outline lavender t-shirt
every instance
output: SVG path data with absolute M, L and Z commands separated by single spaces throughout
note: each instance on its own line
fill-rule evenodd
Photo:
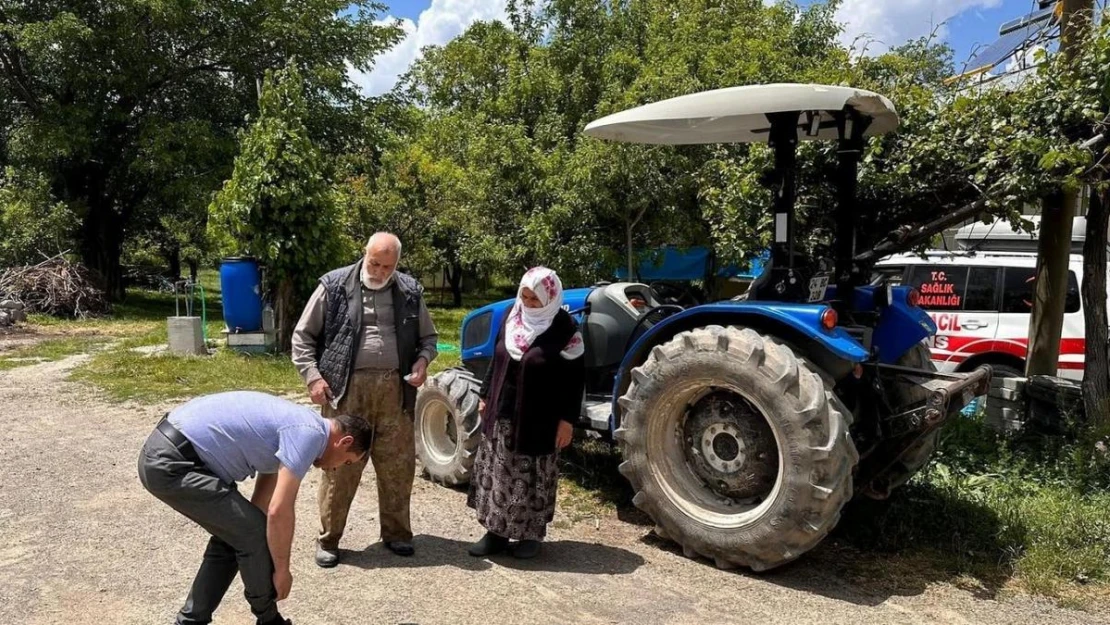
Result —
M 329 432 L 327 423 L 315 410 L 265 393 L 250 391 L 232 391 L 195 398 L 170 412 L 168 419 L 192 444 L 201 460 L 219 477 L 229 482 L 241 481 L 256 474 L 276 473 L 284 465 L 302 480 L 314 462 L 325 450 Z

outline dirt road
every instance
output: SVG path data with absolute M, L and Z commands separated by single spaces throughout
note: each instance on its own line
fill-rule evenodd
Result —
M 1107 615 L 1064 610 L 1031 598 L 994 599 L 941 582 L 897 580 L 879 575 L 861 581 L 839 570 L 835 545 L 823 546 L 793 566 L 762 576 L 718 570 L 706 562 L 689 560 L 650 536 L 649 528 L 613 517 L 552 531 L 543 556 L 526 564 L 507 558 L 489 562 L 468 557 L 464 548 L 480 534 L 461 493 L 417 480 L 413 503 L 416 557 L 396 558 L 379 545 L 372 473 L 368 472 L 352 512 L 342 565 L 321 571 L 312 563 L 317 475 L 310 474 L 298 502 L 293 595 L 280 607 L 298 625 L 600 623 L 664 624 L 777 623 L 1106 623 Z M 139 447 L 166 406 L 119 405 L 103 401 L 91 388 L 66 380 L 66 372 L 83 358 L 77 357 L 0 373 L 0 625 L 107 623 L 114 625 L 171 624 L 199 562 L 206 539 L 202 531 L 145 493 L 135 476 Z M 245 625 L 253 623 L 237 582 L 217 614 L 216 624 Z

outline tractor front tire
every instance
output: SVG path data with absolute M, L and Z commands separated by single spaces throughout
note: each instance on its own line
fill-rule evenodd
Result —
M 616 434 L 624 460 L 620 468 L 635 490 L 633 503 L 656 522 L 656 533 L 679 544 L 688 557 L 704 556 L 721 568 L 744 566 L 760 572 L 792 561 L 819 543 L 834 527 L 853 492 L 852 471 L 859 458 L 849 433 L 850 415 L 817 373 L 788 347 L 750 329 L 712 326 L 685 332 L 655 348 L 643 365 L 632 370 L 632 384 L 619 401 L 623 416 Z
M 426 476 L 434 482 L 450 486 L 466 485 L 469 481 L 475 454 L 480 441 L 479 391 L 481 383 L 466 369 L 452 369 L 435 375 L 421 388 L 416 401 L 414 426 L 416 453 L 422 464 Z

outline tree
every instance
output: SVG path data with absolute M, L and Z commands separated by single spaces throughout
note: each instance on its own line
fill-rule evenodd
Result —
M 222 179 L 232 155 L 223 150 L 257 105 L 257 82 L 266 70 L 280 68 L 294 57 L 309 84 L 305 99 L 314 112 L 307 123 L 324 145 L 342 145 L 356 121 L 351 115 L 361 98 L 347 76 L 348 66 L 367 70 L 375 56 L 401 38 L 397 25 L 378 25 L 374 21 L 384 6 L 364 0 L 261 0 L 250 2 L 219 0 L 179 3 L 153 3 L 142 0 L 109 0 L 101 2 L 0 0 L 0 154 L 11 164 L 47 175 L 53 195 L 79 216 L 82 260 L 104 276 L 114 297 L 123 296 L 119 259 L 125 239 L 146 210 L 164 211 L 166 204 L 152 199 L 158 191 L 177 184 L 194 172 L 156 166 L 169 160 L 187 163 L 207 161 L 214 152 L 222 155 Z M 170 207 L 202 222 L 204 216 L 195 203 Z M 200 192 L 199 185 L 191 185 L 190 193 Z
M 301 308 L 321 275 L 357 252 L 343 234 L 344 230 L 321 154 L 312 141 L 304 121 L 309 113 L 304 94 L 305 80 L 294 63 L 282 70 L 267 72 L 262 89 L 258 117 L 241 138 L 241 148 L 231 176 L 210 206 L 209 230 L 225 252 L 253 256 L 259 260 L 267 272 L 267 292 L 274 305 L 279 346 L 283 350 L 289 350 L 292 331 Z
M 1084 251 L 1084 271 L 1082 293 L 1086 331 L 1086 354 L 1083 387 L 1086 412 L 1095 433 L 1105 434 L 1110 421 L 1110 370 L 1108 366 L 1106 292 L 1107 205 L 1110 198 L 1110 98 L 1110 21 L 1105 13 L 1094 28 L 1078 34 L 1077 52 L 1072 55 L 1057 54 L 1042 60 L 1035 75 L 1016 87 L 990 89 L 960 98 L 950 106 L 941 130 L 952 133 L 946 141 L 949 146 L 959 145 L 964 138 L 975 143 L 974 180 L 984 186 L 989 203 L 1000 207 L 1034 201 L 1062 189 L 1076 193 L 1087 187 L 1092 192 Z
M 1085 412 L 1096 436 L 1110 435 L 1110 362 L 1107 309 L 1107 251 L 1110 222 L 1110 76 L 1105 69 L 1110 65 L 1110 12 L 1104 12 L 1096 27 L 1078 35 L 1077 50 L 1072 56 L 1058 55 L 1042 68 L 1029 96 L 1030 108 L 1046 123 L 1057 122 L 1055 130 L 1046 137 L 1049 149 L 1042 151 L 1041 168 L 1055 175 L 1061 187 L 1076 192 L 1088 188 L 1091 194 L 1084 247 L 1084 273 L 1081 291 L 1084 310 L 1086 347 L 1083 389 Z
M 476 24 L 443 48 L 431 48 L 410 72 L 403 92 L 429 112 L 429 119 L 482 119 L 469 141 L 484 146 L 484 152 L 469 155 L 463 169 L 477 176 L 487 208 L 499 216 L 489 221 L 506 250 L 504 272 L 514 272 L 537 261 L 558 266 L 569 281 L 580 282 L 610 276 L 612 269 L 643 249 L 665 244 L 698 244 L 710 241 L 710 229 L 701 218 L 706 205 L 697 173 L 715 153 L 708 148 L 659 149 L 618 145 L 582 138 L 581 130 L 590 120 L 636 104 L 705 89 L 778 80 L 812 80 L 846 64 L 847 52 L 835 41 L 838 31 L 832 19 L 835 6 L 820 5 L 802 10 L 787 2 L 769 7 L 759 0 L 732 2 L 636 0 L 616 4 L 599 0 L 551 0 L 537 3 L 510 3 L 508 24 Z
M 73 216 L 66 205 L 55 200 L 50 193 L 48 181 L 43 176 L 9 167 L 0 172 L 0 234 L 0 267 L 33 264 L 47 258 L 70 250 L 74 241 Z
M 346 213 L 358 216 L 358 238 L 376 230 L 389 230 L 401 237 L 405 247 L 402 263 L 409 269 L 425 275 L 445 269 L 455 305 L 462 305 L 462 281 L 465 274 L 488 273 L 503 265 L 507 250 L 496 235 L 505 226 L 495 223 L 504 213 L 491 203 L 488 181 L 492 173 L 487 158 L 495 151 L 485 141 L 488 132 L 482 119 L 450 115 L 442 118 L 428 120 L 413 133 L 390 141 L 382 156 L 379 176 L 371 183 L 364 177 L 349 179 L 342 192 Z
M 1074 216 L 1079 198 L 1078 190 L 1070 186 L 1056 190 L 1043 199 L 1039 228 L 1037 261 L 1026 365 L 1026 375 L 1054 375 L 1058 367 L 1067 284 L 1068 260 Z M 1060 56 L 1064 62 L 1071 62 L 1080 52 L 1084 31 L 1090 27 L 1094 4 L 1093 0 L 1063 0 L 1059 3 L 1060 15 Z

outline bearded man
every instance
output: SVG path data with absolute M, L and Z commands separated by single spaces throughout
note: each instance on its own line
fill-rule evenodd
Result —
M 322 415 L 345 414 L 367 419 L 374 433 L 368 459 L 373 462 L 377 483 L 381 541 L 396 555 L 411 556 L 414 552 L 409 508 L 415 470 L 413 415 L 417 389 L 426 380 L 428 366 L 437 355 L 437 333 L 423 298 L 423 288 L 414 278 L 396 270 L 401 254 L 401 241 L 393 234 L 380 232 L 369 238 L 363 258 L 354 264 L 325 274 L 307 304 L 292 336 L 292 358 L 309 391 L 312 401 L 322 406 Z M 367 459 L 359 463 L 325 470 L 318 495 L 321 524 L 315 563 L 321 567 L 336 567 L 340 556 L 338 547 Z

